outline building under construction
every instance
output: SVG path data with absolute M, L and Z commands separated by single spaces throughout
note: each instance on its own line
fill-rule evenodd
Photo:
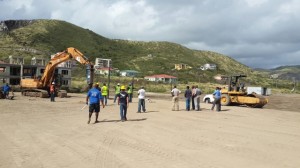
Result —
M 47 65 L 48 60 L 42 59 L 40 59 L 33 57 L 31 61 L 31 64 L 28 65 L 24 64 L 24 58 L 20 57 L 16 57 L 10 56 L 9 58 L 9 62 L 0 61 L 0 84 L 9 83 L 7 84 L 14 85 L 20 85 L 20 80 L 26 78 L 39 78 L 43 75 L 45 68 L 46 63 Z M 69 87 L 71 84 L 71 72 L 72 64 L 68 62 L 64 62 L 64 63 L 56 67 L 55 74 L 61 76 L 61 80 L 60 82 L 61 86 Z

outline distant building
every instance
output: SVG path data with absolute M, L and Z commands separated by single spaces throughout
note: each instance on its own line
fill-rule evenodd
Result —
M 97 68 L 101 68 L 99 69 L 104 68 L 112 67 L 112 60 L 111 59 L 97 58 L 95 59 L 95 63 L 94 67 Z
M 33 57 L 31 60 L 31 65 L 40 65 L 45 66 L 46 64 L 46 59 L 39 58 Z
M 57 67 L 68 68 L 72 68 L 74 64 L 75 65 L 76 65 L 75 60 L 70 60 L 63 62 L 57 65 Z M 51 59 L 56 55 L 56 54 L 52 55 L 51 54 Z
M 183 63 L 179 64 L 175 64 L 175 68 L 176 70 L 187 69 L 191 69 L 192 67 L 186 64 L 181 64 Z
M 4 21 L 0 21 L 0 32 L 3 31 L 3 32 L 8 31 L 8 27 L 6 25 Z
M 175 83 L 177 81 L 177 77 L 164 74 L 156 74 L 158 75 L 146 76 L 144 78 L 145 80 L 158 82 L 160 81 L 166 83 Z
M 124 76 L 133 77 L 138 75 L 140 73 L 138 71 L 130 70 L 123 70 L 121 71 L 120 72 L 120 76 Z
M 116 69 L 110 68 L 106 67 L 108 68 L 95 68 L 95 74 L 106 75 L 106 77 L 109 73 L 109 69 L 110 71 L 110 73 L 115 73 L 116 71 Z
M 215 64 L 207 64 L 209 63 L 205 64 L 199 68 L 202 70 L 216 70 L 217 69 L 217 65 Z
M 24 64 L 24 58 L 23 57 L 9 56 L 9 64 Z
M 37 60 L 33 59 L 31 63 L 33 64 L 31 65 L 24 65 L 24 60 L 19 57 L 14 57 L 10 56 L 9 59 L 10 63 L 6 63 L 2 62 L 0 64 L 0 84 L 4 83 L 8 83 L 11 85 L 19 85 L 20 83 L 21 78 L 40 78 L 43 74 L 45 69 L 45 65 L 41 65 L 39 64 L 44 64 L 46 62 L 38 62 L 42 60 Z M 58 82 L 63 86 L 67 86 L 68 88 L 71 84 L 71 67 L 66 66 L 66 67 L 60 66 L 62 67 L 56 67 L 55 71 L 55 75 L 56 74 L 61 77 L 60 80 L 62 81 Z M 23 71 L 20 70 L 23 68 Z

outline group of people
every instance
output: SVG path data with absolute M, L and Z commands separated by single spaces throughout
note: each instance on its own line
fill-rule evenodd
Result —
M 196 85 L 190 89 L 190 86 L 186 86 L 186 89 L 184 93 L 186 107 L 185 108 L 186 111 L 194 110 L 197 111 L 201 111 L 200 104 L 200 96 L 202 93 L 201 89 Z M 213 92 L 214 100 L 211 110 L 214 110 L 215 105 L 216 107 L 216 111 L 221 111 L 221 88 L 217 87 L 216 86 L 216 90 Z M 172 109 L 172 111 L 179 111 L 179 95 L 181 92 L 175 85 L 171 92 L 173 98 L 172 99 L 173 104 Z M 192 108 L 191 106 L 192 103 Z
M 200 96 L 202 93 L 202 92 L 198 87 L 196 84 L 194 87 L 193 85 L 191 89 L 190 90 L 190 86 L 187 86 L 185 91 L 184 94 L 186 106 L 186 111 L 194 110 L 196 111 L 200 111 Z M 171 92 L 173 99 L 172 97 L 173 105 L 172 110 L 175 111 L 179 111 L 179 95 L 181 92 L 175 85 Z M 192 107 L 191 109 L 191 105 L 192 103 Z
M 97 83 L 93 85 L 93 87 L 87 92 L 86 102 L 89 106 L 89 118 L 87 123 L 89 124 L 91 120 L 92 114 L 94 111 L 95 115 L 95 123 L 100 122 L 98 121 L 98 117 L 100 110 L 100 101 L 103 109 L 107 105 L 107 101 L 108 89 L 105 83 L 103 85 L 100 90 L 99 83 Z M 129 85 L 126 92 L 126 87 L 122 85 L 121 87 L 119 83 L 115 86 L 115 93 L 114 102 L 115 104 L 117 100 L 117 102 L 120 107 L 120 117 L 122 122 L 127 121 L 127 108 L 129 107 L 129 103 L 132 102 L 133 90 L 132 84 L 129 84 Z M 141 113 L 141 110 L 146 113 L 145 102 L 145 90 L 143 86 L 138 90 L 138 100 L 139 98 L 138 107 L 138 113 Z

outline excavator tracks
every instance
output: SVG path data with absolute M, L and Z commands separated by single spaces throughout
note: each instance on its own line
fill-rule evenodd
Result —
M 35 97 L 48 98 L 49 96 L 48 92 L 44 90 L 40 89 L 25 89 L 27 90 L 22 90 L 22 95 L 25 96 Z

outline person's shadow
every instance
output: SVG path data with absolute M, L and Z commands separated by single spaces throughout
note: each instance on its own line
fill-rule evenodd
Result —
M 121 122 L 121 120 L 107 120 L 105 119 L 96 123 L 109 122 Z M 143 121 L 148 119 L 146 118 L 142 118 L 140 119 L 129 119 L 125 122 L 132 121 Z

